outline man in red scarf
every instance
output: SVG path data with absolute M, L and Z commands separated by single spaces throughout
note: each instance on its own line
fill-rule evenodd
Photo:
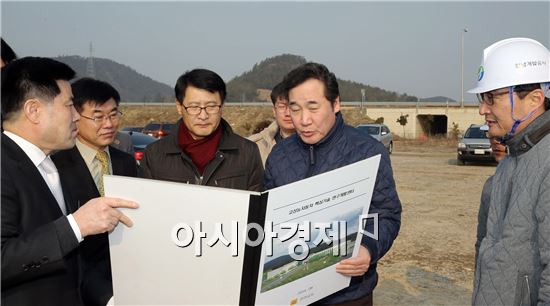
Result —
M 214 72 L 206 69 L 194 69 L 179 77 L 175 86 L 176 105 L 178 112 L 182 118 L 178 121 L 176 132 L 171 134 L 148 146 L 145 151 L 142 166 L 142 177 L 194 184 L 255 191 L 260 191 L 262 183 L 263 167 L 258 147 L 252 142 L 234 133 L 229 125 L 222 117 L 223 104 L 226 96 L 226 87 L 222 78 Z

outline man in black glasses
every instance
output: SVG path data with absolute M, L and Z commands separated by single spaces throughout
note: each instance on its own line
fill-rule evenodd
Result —
M 550 82 L 550 54 L 547 48 L 538 42 L 528 38 L 512 38 L 498 42 L 485 49 L 476 87 L 469 92 L 477 94 L 480 102 L 479 113 L 484 116 L 489 128 L 488 133 L 490 137 L 496 137 L 508 147 L 508 156 L 501 161 L 491 182 L 484 187 L 484 202 L 488 203 L 487 213 L 486 224 L 478 227 L 478 237 L 483 237 L 476 245 L 476 267 L 472 302 L 476 305 L 495 305 L 508 304 L 521 305 L 550 304 L 550 118 L 548 93 Z
M 255 191 L 260 191 L 263 177 L 263 167 L 258 147 L 252 142 L 241 137 L 233 132 L 230 126 L 222 117 L 223 104 L 226 96 L 226 87 L 222 78 L 214 72 L 206 69 L 195 69 L 187 72 L 178 78 L 175 86 L 176 106 L 178 112 L 182 118 L 177 122 L 176 132 L 148 146 L 145 151 L 142 163 L 143 169 L 143 177 L 148 178 L 236 189 Z
M 119 92 L 108 83 L 90 78 L 82 78 L 71 84 L 74 106 L 80 115 L 80 119 L 77 124 L 78 130 L 76 145 L 71 149 L 58 152 L 51 157 L 59 171 L 61 179 L 66 179 L 73 203 L 82 204 L 93 198 L 104 196 L 103 176 L 109 174 L 136 177 L 137 171 L 136 162 L 132 156 L 111 146 L 114 140 L 122 113 L 118 110 L 120 99 Z M 83 270 L 81 293 L 85 305 L 105 305 L 113 295 L 109 249 L 107 233 L 86 237 L 81 244 L 81 259 Z

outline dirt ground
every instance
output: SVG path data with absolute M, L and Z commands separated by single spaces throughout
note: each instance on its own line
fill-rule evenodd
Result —
M 456 150 L 451 142 L 437 142 L 397 141 L 394 146 L 395 150 L 391 157 L 397 188 L 403 207 L 401 231 L 392 248 L 379 263 L 378 271 L 380 276 L 378 285 L 374 292 L 374 300 L 376 305 L 469 305 L 472 290 L 474 259 L 474 248 L 480 195 L 484 181 L 495 172 L 495 165 L 480 164 L 456 165 Z

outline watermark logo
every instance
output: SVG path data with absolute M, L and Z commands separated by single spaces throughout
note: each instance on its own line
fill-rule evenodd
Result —
M 209 237 L 203 229 L 202 221 L 196 221 L 192 226 L 186 223 L 178 223 L 171 229 L 170 238 L 177 247 L 185 248 L 194 245 L 194 254 L 198 257 L 202 256 L 204 241 L 208 247 L 214 247 L 219 243 L 224 246 L 230 248 L 230 254 L 234 257 L 239 256 L 239 234 L 247 246 L 258 247 L 265 243 L 266 256 L 274 256 L 274 249 L 279 251 L 283 248 L 287 249 L 286 253 L 295 260 L 302 261 L 307 259 L 312 249 L 318 252 L 320 248 L 325 252 L 329 252 L 336 256 L 346 256 L 353 248 L 358 231 L 365 236 L 378 240 L 378 214 L 359 215 L 359 221 L 355 228 L 352 225 L 349 229 L 346 221 L 318 222 L 303 221 L 299 223 L 289 222 L 274 225 L 272 221 L 267 221 L 263 227 L 256 223 L 251 223 L 244 226 L 235 221 L 231 221 L 230 224 L 215 223 L 214 228 Z M 366 230 L 368 222 L 372 222 L 372 233 Z

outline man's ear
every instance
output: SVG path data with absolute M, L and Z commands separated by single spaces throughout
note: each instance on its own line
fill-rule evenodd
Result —
M 44 112 L 44 106 L 42 102 L 35 98 L 33 98 L 25 101 L 23 105 L 22 111 L 25 117 L 31 122 L 37 125 L 40 121 L 40 117 Z
M 176 108 L 178 113 L 182 118 L 184 114 L 182 113 L 185 111 L 182 105 L 182 103 L 180 103 L 176 98 L 175 102 Z
M 544 108 L 545 97 L 544 93 L 542 89 L 536 89 L 529 93 L 527 97 L 525 98 L 528 98 L 528 104 L 533 108 Z
M 336 113 L 340 111 L 340 105 L 341 107 L 340 98 L 341 97 L 337 96 L 333 104 L 333 109 L 334 113 Z

